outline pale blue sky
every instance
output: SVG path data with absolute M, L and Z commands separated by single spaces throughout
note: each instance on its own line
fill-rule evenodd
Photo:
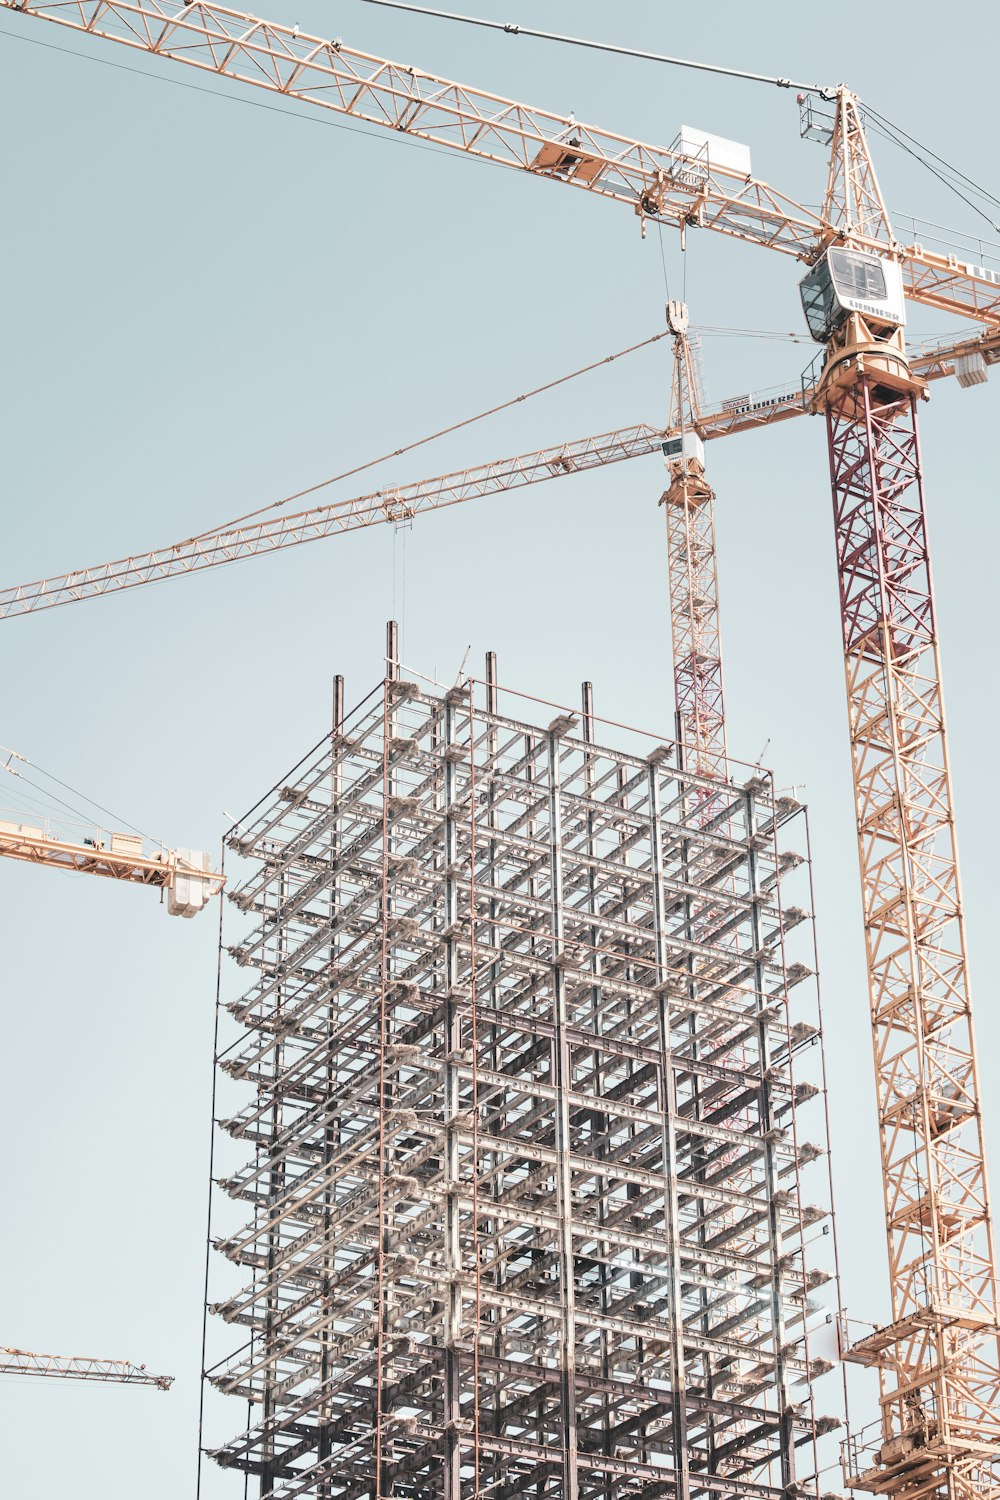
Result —
M 520 175 L 232 102 L 235 90 L 190 91 L 191 76 L 4 11 L 0 16 L 5 275 L 0 457 L 7 518 L 1 583 L 13 583 L 181 538 L 642 338 L 663 325 L 659 245 L 627 210 Z M 0 1392 L 0 1428 L 10 1491 L 38 1499 L 160 1500 L 193 1492 L 216 933 L 214 917 L 172 923 L 150 894 L 9 864 L 0 868 L 7 1065 L 2 1096 L 6 1165 L 0 1343 L 132 1357 L 178 1376 L 172 1393 L 8 1381 Z M 343 670 L 352 702 L 380 676 L 384 619 L 402 609 L 402 538 L 383 528 L 155 588 L 1 625 L 2 740 L 172 844 L 216 847 L 225 817 L 247 806 L 324 731 L 332 673 Z M 714 444 L 727 693 L 733 754 L 752 761 L 764 747 L 782 785 L 803 784 L 812 815 L 847 1303 L 857 1315 L 885 1313 L 880 1197 L 824 432 L 815 420 Z M 453 677 L 469 644 L 473 664 L 495 648 L 503 681 L 551 699 L 574 702 L 585 676 L 605 717 L 670 729 L 671 712 L 660 465 L 652 459 L 428 516 L 406 535 L 404 658 L 418 669 Z M 644 2 L 477 0 L 475 12 L 768 72 L 850 83 L 882 112 L 993 188 L 995 8 L 978 0 L 948 29 L 935 5 L 863 10 L 724 3 L 687 10 Z M 663 145 L 686 123 L 749 143 L 756 173 L 807 203 L 822 196 L 824 151 L 801 140 L 790 94 L 403 16 L 360 3 L 274 0 L 271 17 Z M 984 1080 L 993 1105 L 1000 1037 L 991 966 L 996 899 L 994 612 L 997 378 L 984 389 L 939 386 L 923 415 L 923 441 Z M 667 343 L 379 471 L 381 477 L 418 477 L 666 413 Z M 692 232 L 685 283 L 694 321 L 800 331 L 795 265 L 788 259 Z M 704 347 L 707 392 L 715 398 L 799 374 L 811 347 L 712 339 Z M 980 225 L 907 156 L 876 146 L 889 205 L 977 233 Z M 686 272 L 674 235 L 665 235 L 671 295 L 682 294 Z M 238 1480 L 212 1473 L 207 1495 L 238 1495 Z M 987 1120 L 997 1161 L 1000 1107 Z M 914 319 L 915 334 L 952 326 Z

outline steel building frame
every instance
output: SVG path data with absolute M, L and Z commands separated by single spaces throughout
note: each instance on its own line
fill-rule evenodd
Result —
M 827 1207 L 807 1202 L 828 1180 L 822 1109 L 812 1108 L 817 1145 L 801 1137 L 798 1108 L 823 1090 L 811 920 L 793 894 L 810 890 L 803 809 L 758 768 L 721 783 L 678 765 L 678 746 L 619 732 L 629 749 L 596 745 L 589 696 L 581 719 L 563 712 L 544 728 L 501 712 L 495 683 L 442 689 L 400 678 L 391 665 L 385 683 L 345 720 L 235 828 L 229 845 L 249 866 L 230 898 L 256 925 L 227 951 L 255 974 L 249 990 L 227 1004 L 240 1034 L 219 1056 L 219 1083 L 241 1106 L 221 1119 L 224 1147 L 253 1148 L 250 1164 L 221 1174 L 213 1237 L 226 1290 L 209 1308 L 243 1337 L 211 1367 L 208 1386 L 249 1402 L 247 1430 L 209 1451 L 274 1497 L 481 1497 L 818 1496 L 817 1442 L 837 1421 L 817 1415 L 813 1383 L 830 1369 L 809 1332 L 832 1319 L 811 1294 L 833 1276 Z

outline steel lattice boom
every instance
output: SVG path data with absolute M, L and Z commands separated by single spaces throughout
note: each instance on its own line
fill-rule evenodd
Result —
M 141 837 L 119 833 L 72 841 L 58 835 L 51 828 L 0 820 L 0 857 L 18 861 L 150 887 L 168 893 L 168 913 L 192 918 L 225 886 L 224 876 L 211 870 L 209 857 L 201 851 L 156 849 L 144 851 Z
M 147 1372 L 144 1365 L 137 1366 L 127 1361 L 39 1354 L 10 1347 L 0 1347 L 0 1374 L 48 1377 L 95 1382 L 150 1385 L 165 1391 L 170 1389 L 175 1377 L 155 1375 Z
M 362 121 L 584 189 L 622 203 L 644 218 L 710 229 L 809 261 L 839 232 L 837 226 L 760 181 L 710 162 L 706 155 L 650 145 L 343 46 L 339 40 L 325 39 L 202 0 L 163 2 L 153 0 L 0 0 L 7 10 L 36 17 Z M 989 269 L 917 246 L 899 247 L 909 298 L 947 312 L 1000 326 L 1000 277 Z M 885 250 L 885 243 L 872 238 L 873 248 Z M 861 227 L 854 232 L 867 243 Z
M 674 429 L 638 424 L 448 474 L 400 485 L 301 511 L 205 532 L 168 546 L 43 579 L 0 588 L 0 620 L 161 581 L 376 524 L 408 522 L 423 513 L 555 478 L 657 453 Z M 803 415 L 816 391 L 796 385 L 776 392 L 746 393 L 699 411 L 694 431 L 705 441 L 752 430 Z M 975 338 L 936 344 L 911 361 L 911 368 L 928 380 L 954 376 L 957 357 L 974 351 L 992 365 L 1000 360 L 1000 331 Z

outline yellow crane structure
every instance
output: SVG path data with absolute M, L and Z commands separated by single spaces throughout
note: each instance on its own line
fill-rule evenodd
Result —
M 698 411 L 703 404 L 698 369 L 688 334 L 688 307 L 671 300 L 667 306 L 667 323 L 674 337 L 674 363 L 670 410 L 670 436 L 661 445 L 671 481 L 660 502 L 665 508 L 675 704 L 686 766 L 708 777 L 726 776 L 728 772 L 718 601 L 713 492 L 707 480 L 704 463 L 704 443 L 696 429 Z
M 222 887 L 225 877 L 211 870 L 209 855 L 186 849 L 144 851 L 142 839 L 132 834 L 112 833 L 107 841 L 98 835 L 76 842 L 59 837 L 45 828 L 29 824 L 0 821 L 0 857 L 72 872 L 99 876 L 166 892 L 168 914 L 193 918 Z
M 674 337 L 674 370 L 669 423 L 663 430 L 647 424 L 583 439 L 339 502 L 243 528 L 223 530 L 140 555 L 0 591 L 0 615 L 21 615 L 155 582 L 347 531 L 411 518 L 425 512 L 616 462 L 662 453 L 671 480 L 662 498 L 666 511 L 676 701 L 688 754 L 701 757 L 709 775 L 725 743 L 714 539 L 713 495 L 706 478 L 702 444 L 726 435 L 745 432 L 799 415 L 818 397 L 818 387 L 794 392 L 760 398 L 747 393 L 706 408 L 701 404 L 683 308 L 678 303 L 669 312 Z M 954 375 L 966 343 L 928 349 L 911 360 L 911 371 L 930 381 Z M 981 344 L 990 354 L 1000 346 L 1000 335 L 988 335 Z M 851 1438 L 848 1453 L 858 1469 L 859 1439 Z M 855 1356 L 869 1361 L 871 1342 L 860 1344 Z M 710 715 L 699 705 L 707 700 L 714 706 Z
M 822 207 L 815 212 L 752 176 L 747 152 L 697 132 L 682 132 L 670 148 L 652 146 L 203 0 L 0 0 L 4 7 L 288 98 L 610 199 L 647 221 L 707 229 L 795 258 L 808 267 L 801 289 L 807 320 L 827 358 L 807 404 L 825 417 L 829 447 L 877 1090 L 892 1319 L 845 1354 L 879 1371 L 882 1413 L 874 1433 L 850 1439 L 845 1478 L 855 1488 L 908 1500 L 994 1500 L 1000 1493 L 1000 1392 L 996 1268 L 966 955 L 916 416 L 927 381 L 952 369 L 964 385 L 984 380 L 1000 334 L 1000 272 L 897 239 L 879 189 L 858 100 L 845 85 L 835 89 L 829 179 Z M 171 549 L 2 592 L 0 614 L 22 613 L 383 520 L 393 520 L 533 480 L 655 450 L 665 434 L 644 426 L 287 518 L 205 535 Z M 980 332 L 922 362 L 908 356 L 904 334 L 906 302 L 973 320 Z M 739 412 L 730 423 L 699 422 L 701 438 L 741 428 Z M 764 415 L 770 421 L 802 408 L 798 398 Z
M 678 436 L 680 429 L 645 422 L 559 443 L 519 455 L 500 457 L 478 466 L 406 483 L 293 512 L 216 527 L 162 547 L 35 580 L 0 588 L 0 620 L 100 597 L 384 523 L 407 524 L 422 514 L 552 479 L 663 453 L 664 442 Z M 744 392 L 694 412 L 687 428 L 704 442 L 751 431 L 806 414 L 816 394 L 816 386 L 796 384 L 778 391 Z M 1000 324 L 974 339 L 936 341 L 910 358 L 910 372 L 928 382 L 958 376 L 964 360 L 974 357 L 989 366 L 1000 362 Z

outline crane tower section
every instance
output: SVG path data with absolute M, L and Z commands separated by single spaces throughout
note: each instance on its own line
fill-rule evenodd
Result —
M 859 1489 L 914 1499 L 980 1500 L 1000 1494 L 1000 1376 L 995 1259 L 937 640 L 915 405 L 924 385 L 910 370 L 903 341 L 899 267 L 893 257 L 893 237 L 867 150 L 856 99 L 840 91 L 825 217 L 844 239 L 821 258 L 802 284 L 804 310 L 814 336 L 828 346 L 815 400 L 827 421 L 888 1240 L 892 1322 L 856 1342 L 848 1357 L 879 1369 L 882 1419 L 846 1445 L 846 1481 Z M 856 237 L 885 241 L 884 255 L 857 249 Z
M 713 492 L 706 478 L 704 444 L 696 425 L 702 405 L 696 348 L 688 337 L 688 313 L 686 305 L 672 301 L 667 304 L 667 320 L 674 339 L 674 362 L 668 438 L 661 444 L 670 482 L 661 499 L 666 515 L 670 609 L 675 701 L 686 766 L 707 776 L 726 775 L 726 736 L 719 618 Z
M 225 945 L 251 984 L 227 1004 L 239 1033 L 220 1055 L 222 1191 L 215 1203 L 211 1385 L 250 1404 L 247 1428 L 210 1451 L 263 1497 L 396 1496 L 424 1500 L 540 1495 L 552 1500 L 816 1495 L 837 1391 L 831 1371 L 835 1301 L 821 1089 L 822 1064 L 803 809 L 776 794 L 770 774 L 729 764 L 725 778 L 683 769 L 676 746 L 630 732 L 618 748 L 595 742 L 592 712 L 522 717 L 524 705 L 490 681 L 438 691 L 390 672 L 385 682 L 243 820 L 230 841 L 246 872 L 232 893 L 241 929 Z M 228 1416 L 229 1404 L 210 1397 L 210 1421 Z

